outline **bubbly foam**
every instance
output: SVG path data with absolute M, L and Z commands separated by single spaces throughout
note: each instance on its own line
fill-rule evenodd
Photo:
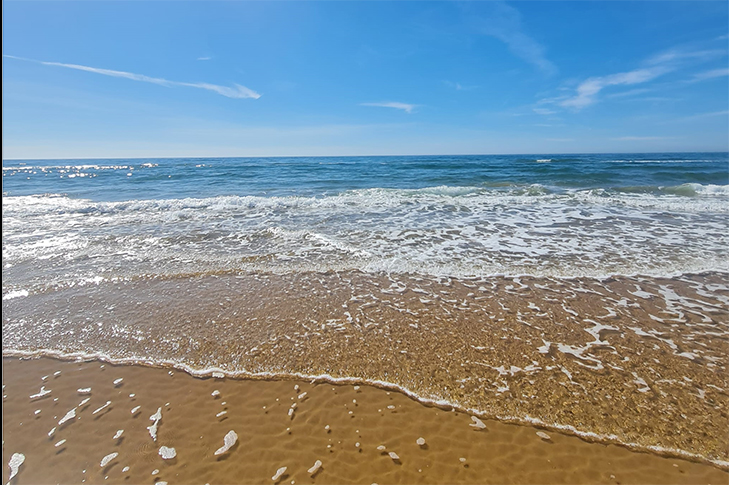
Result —
M 98 202 L 55 195 L 3 197 L 3 262 L 7 276 L 3 284 L 4 299 L 22 297 L 46 287 L 97 284 L 107 279 L 222 271 L 269 271 L 278 273 L 341 270 L 459 276 L 512 275 L 525 274 L 564 277 L 645 274 L 656 276 L 729 269 L 725 248 L 729 245 L 726 217 L 729 212 L 729 200 L 725 186 L 692 187 L 699 197 L 614 192 L 596 189 L 564 193 L 514 194 L 515 189 L 495 190 L 478 188 L 440 187 L 425 189 L 360 189 L 326 197 L 246 197 L 228 196 L 203 199 L 139 200 L 120 202 Z

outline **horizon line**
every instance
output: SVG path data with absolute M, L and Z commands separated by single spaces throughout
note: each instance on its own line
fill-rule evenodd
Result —
M 40 161 L 63 160 L 120 160 L 171 159 L 224 159 L 247 158 L 343 158 L 366 157 L 433 157 L 478 156 L 523 156 L 586 155 L 625 154 L 669 154 L 696 153 L 729 154 L 729 150 L 680 150 L 678 151 L 608 151 L 586 152 L 568 152 L 496 153 L 474 153 L 462 154 L 452 153 L 416 154 L 389 154 L 367 155 L 279 155 L 257 156 L 237 156 L 233 155 L 219 156 L 168 156 L 102 157 L 74 157 L 52 158 L 14 158 L 2 159 L 3 163 L 7 161 Z

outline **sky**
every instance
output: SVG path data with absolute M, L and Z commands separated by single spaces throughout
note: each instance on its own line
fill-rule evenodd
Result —
M 725 1 L 540 1 L 536 2 L 298 1 L 202 1 L 50 2 L 3 1 L 3 159 L 266 156 L 298 156 L 729 151 L 729 3 Z

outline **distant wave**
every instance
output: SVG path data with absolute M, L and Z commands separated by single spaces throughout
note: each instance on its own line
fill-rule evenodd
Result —
M 547 202 L 566 203 L 577 201 L 604 205 L 613 203 L 624 206 L 683 212 L 729 212 L 729 185 L 704 185 L 692 183 L 669 187 L 655 186 L 634 186 L 611 188 L 569 189 L 532 184 L 526 185 L 503 183 L 499 184 L 486 184 L 476 187 L 440 186 L 412 189 L 374 188 L 349 190 L 334 194 L 308 197 L 296 195 L 284 197 L 239 196 L 231 195 L 203 198 L 159 199 L 144 199 L 115 202 L 98 202 L 87 199 L 70 198 L 64 194 L 51 194 L 3 197 L 3 209 L 29 214 L 50 211 L 57 213 L 72 212 L 84 212 L 115 213 L 139 211 L 170 211 L 188 209 L 232 210 L 248 208 L 325 207 L 349 206 L 374 207 L 390 207 L 406 203 L 448 202 L 466 206 L 485 204 L 514 204 L 518 205 Z

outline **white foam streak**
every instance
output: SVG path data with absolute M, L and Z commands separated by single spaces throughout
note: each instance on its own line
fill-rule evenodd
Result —
M 14 291 L 10 291 L 7 293 L 3 295 L 2 300 L 8 300 L 16 298 L 27 297 L 30 293 L 26 290 L 18 290 Z
M 229 450 L 233 446 L 234 446 L 238 439 L 238 435 L 231 429 L 224 437 L 224 444 L 222 447 L 215 451 L 214 455 L 219 455 L 223 454 Z
M 11 458 L 8 465 L 10 469 L 9 479 L 8 480 L 8 485 L 14 477 L 18 474 L 19 468 L 25 461 L 25 455 L 21 453 L 14 453 Z
M 117 452 L 113 452 L 103 457 L 103 458 L 100 463 L 100 467 L 104 467 L 117 457 L 120 454 Z

